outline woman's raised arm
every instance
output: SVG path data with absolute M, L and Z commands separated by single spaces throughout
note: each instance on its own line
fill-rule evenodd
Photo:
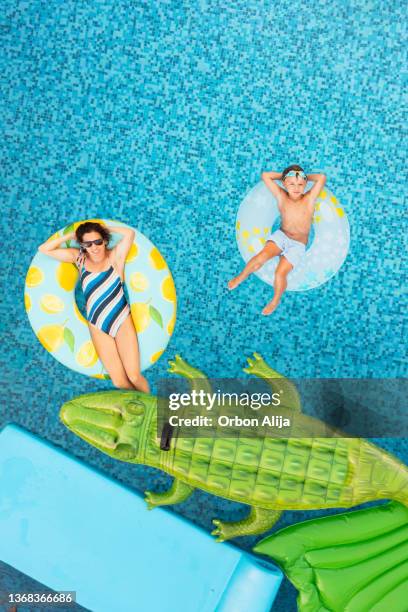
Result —
M 107 226 L 108 230 L 113 233 L 118 233 L 122 235 L 122 238 L 119 243 L 115 246 L 113 250 L 114 256 L 117 263 L 120 267 L 124 266 L 125 260 L 128 254 L 134 240 L 135 235 L 135 231 L 130 228 L 124 227 L 116 227 Z
M 75 232 L 72 233 L 47 241 L 40 245 L 38 248 L 39 251 L 48 256 L 63 262 L 71 263 L 75 263 L 76 260 L 79 254 L 79 248 L 59 248 L 64 242 L 75 239 Z

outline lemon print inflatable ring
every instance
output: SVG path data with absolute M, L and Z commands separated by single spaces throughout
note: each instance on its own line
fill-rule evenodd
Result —
M 312 243 L 308 245 L 304 259 L 298 266 L 288 274 L 288 291 L 305 291 L 319 286 L 327 281 L 337 273 L 346 258 L 350 243 L 350 230 L 347 215 L 337 199 L 329 189 L 324 187 L 316 201 L 312 227 L 314 235 Z M 280 215 L 277 204 L 276 199 L 263 182 L 259 182 L 246 196 L 240 206 L 236 222 L 236 238 L 241 255 L 246 262 L 261 251 L 265 244 L 267 235 L 274 229 Z M 275 257 L 267 263 L 255 273 L 260 279 L 273 286 L 275 270 L 279 259 Z M 309 183 L 307 187 L 311 187 L 313 183 Z
M 37 337 L 45 349 L 64 365 L 80 373 L 98 378 L 109 378 L 97 355 L 90 336 L 87 322 L 75 301 L 75 289 L 79 276 L 76 266 L 70 263 L 63 263 L 37 252 L 30 264 L 26 278 L 24 299 L 26 311 L 32 327 Z M 125 271 L 125 286 L 138 338 L 142 370 L 146 370 L 161 356 L 167 345 L 173 332 L 176 318 L 176 292 L 173 279 L 165 260 L 159 251 L 141 232 L 135 230 L 135 238 L 126 260 Z M 78 221 L 56 232 L 51 238 L 67 234 L 75 230 L 84 221 Z M 113 226 L 126 226 L 125 224 L 110 220 L 94 220 Z M 119 235 L 113 234 L 110 247 L 114 246 L 120 239 Z M 70 241 L 65 246 L 78 246 L 76 242 Z

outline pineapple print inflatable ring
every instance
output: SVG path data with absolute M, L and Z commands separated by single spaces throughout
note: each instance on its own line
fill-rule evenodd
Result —
M 28 317 L 35 334 L 45 349 L 64 365 L 83 374 L 99 378 L 108 378 L 107 374 L 97 355 L 90 336 L 87 322 L 76 303 L 75 290 L 79 275 L 76 266 L 70 263 L 62 263 L 37 251 L 30 265 L 26 278 L 24 300 Z M 165 260 L 157 248 L 140 232 L 135 229 L 135 238 L 126 260 L 125 271 L 125 285 L 131 310 L 131 314 L 137 332 L 141 359 L 141 369 L 145 370 L 155 362 L 164 351 L 173 332 L 176 316 L 176 292 L 173 279 Z M 51 238 L 71 233 L 84 221 L 78 221 L 56 232 Z M 126 225 L 116 221 L 99 219 L 96 221 L 110 225 Z M 111 248 L 121 238 L 117 235 L 112 234 Z M 80 246 L 72 241 L 66 241 L 65 246 Z

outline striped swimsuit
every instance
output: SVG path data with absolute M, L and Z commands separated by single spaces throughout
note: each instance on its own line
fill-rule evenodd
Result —
M 85 269 L 83 262 L 81 262 L 80 277 L 82 288 L 86 302 L 87 321 L 109 335 L 115 337 L 120 327 L 130 313 L 130 309 L 125 295 L 122 282 L 118 274 L 111 264 L 107 271 L 97 272 L 90 272 Z

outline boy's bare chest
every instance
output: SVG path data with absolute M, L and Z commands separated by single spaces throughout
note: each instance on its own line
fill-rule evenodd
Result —
M 293 202 L 289 200 L 284 200 L 281 205 L 281 215 L 288 220 L 302 220 L 307 221 L 312 217 L 313 212 L 306 201 Z

